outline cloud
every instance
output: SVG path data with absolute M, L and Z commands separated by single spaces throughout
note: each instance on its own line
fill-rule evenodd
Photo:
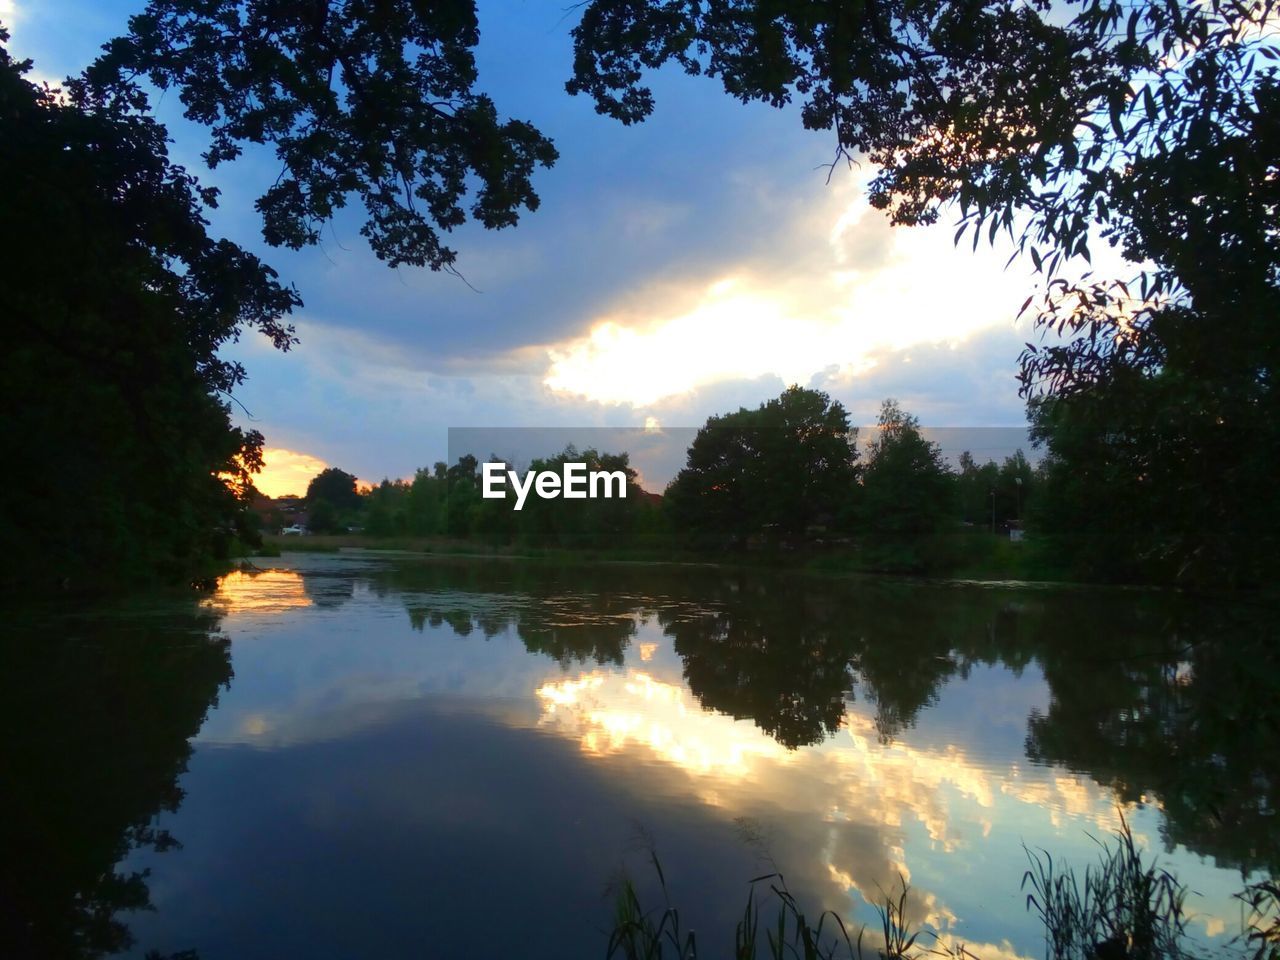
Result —
M 272 444 L 311 453 L 361 476 L 403 476 L 446 456 L 447 430 L 459 426 L 641 426 L 649 415 L 672 427 L 700 426 L 709 415 L 763 402 L 792 382 L 828 389 L 863 424 L 873 419 L 880 399 L 894 394 L 929 424 L 1010 424 L 1023 418 L 1011 373 L 1022 339 L 1009 322 L 1034 283 L 1017 267 L 1004 271 L 1005 252 L 957 250 L 949 228 L 894 228 L 865 202 L 866 170 L 814 170 L 830 153 L 829 137 L 802 130 L 796 112 L 736 104 L 713 84 L 664 72 L 654 79 L 660 107 L 650 122 L 628 129 L 596 116 L 587 101 L 562 93 L 572 51 L 555 17 L 523 9 L 485 22 L 480 74 L 500 105 L 546 130 L 561 147 L 562 160 L 537 179 L 542 205 L 511 231 L 490 232 L 469 225 L 449 235 L 467 281 L 416 269 L 389 270 L 371 255 L 359 234 L 360 212 L 349 209 L 324 231 L 323 249 L 260 251 L 304 296 L 299 348 L 282 357 L 250 339 L 228 351 L 245 362 L 251 378 L 239 394 Z M 209 178 L 225 190 L 216 228 L 252 242 L 259 228 L 251 206 L 275 165 L 250 157 L 237 165 L 234 179 Z M 499 51 L 527 48 L 532 61 L 508 62 Z
M 679 792 L 720 811 L 725 817 L 753 823 L 788 878 L 845 917 L 854 917 L 905 879 L 913 884 L 907 916 L 911 926 L 926 923 L 951 940 L 962 918 L 928 882 L 961 857 L 982 865 L 992 829 L 1043 831 L 1046 823 L 1106 832 L 1119 824 L 1112 792 L 1084 777 L 1044 770 L 1019 760 L 999 766 L 985 762 L 980 745 L 953 741 L 936 747 L 901 741 L 888 746 L 880 743 L 868 708 L 850 705 L 838 736 L 813 750 L 788 751 L 749 722 L 701 709 L 678 676 L 652 672 L 653 655 L 641 668 L 632 660 L 624 671 L 591 670 L 547 680 L 535 692 L 543 708 L 538 728 L 578 742 L 584 755 L 595 760 L 629 755 L 645 772 L 644 789 L 649 789 L 659 776 L 682 772 L 689 780 Z M 1007 941 L 983 956 L 1015 957 L 1021 955 Z
M 325 461 L 308 454 L 278 447 L 263 447 L 264 468 L 254 479 L 255 486 L 261 493 L 274 498 L 289 495 L 304 495 L 310 480 L 329 466 Z
M 949 230 L 934 228 L 894 229 L 858 195 L 850 199 L 845 191 L 833 191 L 826 202 L 781 224 L 781 246 L 789 252 L 787 261 L 747 261 L 731 274 L 682 287 L 662 282 L 640 284 L 621 307 L 596 319 L 585 334 L 548 348 L 551 365 L 544 382 L 550 389 L 598 402 L 646 406 L 709 384 L 774 375 L 786 383 L 808 383 L 816 377 L 854 379 L 875 367 L 877 355 L 922 344 L 956 346 L 981 331 L 1011 320 L 1028 287 L 1025 279 L 1000 268 L 1004 258 L 998 252 L 962 253 L 953 249 Z

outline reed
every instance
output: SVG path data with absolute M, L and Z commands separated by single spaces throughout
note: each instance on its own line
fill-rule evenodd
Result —
M 1046 960 L 1190 960 L 1194 953 L 1185 936 L 1189 917 L 1184 905 L 1188 889 L 1155 860 L 1147 861 L 1122 815 L 1120 828 L 1109 841 L 1099 841 L 1100 859 L 1078 876 L 1073 869 L 1059 865 L 1048 851 L 1027 849 L 1030 866 L 1021 880 L 1027 906 L 1044 924 Z M 957 960 L 979 960 L 962 944 L 954 943 L 906 919 L 910 886 L 902 875 L 892 891 L 881 890 L 877 906 L 883 943 L 864 951 L 865 925 L 852 932 L 839 915 L 827 909 L 813 922 L 788 888 L 780 871 L 753 878 L 734 940 L 733 960 L 921 960 L 929 955 Z M 625 875 L 617 891 L 614 924 L 607 951 L 608 960 L 698 960 L 702 955 L 695 932 L 684 928 L 679 910 L 671 902 L 660 860 L 651 848 L 648 855 L 664 900 L 661 909 L 645 911 L 634 885 Z M 1244 946 L 1240 960 L 1280 960 L 1280 883 L 1273 879 L 1252 883 L 1236 896 L 1244 906 L 1243 933 L 1231 943 Z M 724 956 L 719 950 L 704 956 Z

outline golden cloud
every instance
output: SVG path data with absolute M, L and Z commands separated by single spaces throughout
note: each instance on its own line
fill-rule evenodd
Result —
M 584 334 L 548 347 L 550 366 L 543 383 L 553 391 L 601 402 L 643 406 L 717 382 L 775 376 L 787 383 L 806 383 L 821 372 L 853 377 L 875 366 L 878 355 L 920 344 L 959 343 L 980 330 L 1011 321 L 1028 289 L 1026 279 L 1004 270 L 1005 252 L 956 250 L 949 227 L 888 229 L 883 214 L 837 190 L 824 203 L 780 227 L 778 248 L 790 251 L 784 261 L 747 263 L 717 278 L 679 284 L 660 277 L 630 292 L 618 307 L 593 319 Z
M 265 495 L 274 498 L 290 495 L 305 495 L 309 481 L 329 466 L 325 461 L 311 455 L 283 448 L 267 446 L 263 448 L 264 468 L 254 479 L 255 487 Z

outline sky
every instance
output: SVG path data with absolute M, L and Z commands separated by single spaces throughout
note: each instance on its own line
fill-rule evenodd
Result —
M 385 267 L 359 237 L 360 209 L 346 212 L 325 229 L 323 244 L 294 253 L 265 246 L 253 204 L 279 169 L 265 150 L 210 173 L 199 159 L 208 134 L 182 120 L 176 96 L 157 97 L 154 108 L 173 133 L 173 157 L 223 192 L 214 230 L 263 256 L 305 300 L 293 319 L 302 343 L 284 355 L 252 332 L 224 352 L 249 370 L 234 417 L 265 434 L 267 468 L 258 486 L 271 496 L 300 491 L 327 464 L 369 481 L 403 477 L 448 456 L 450 428 L 696 428 L 710 415 L 758 405 L 794 383 L 823 390 L 846 405 L 855 424 L 873 423 L 881 399 L 892 397 L 932 427 L 1020 427 L 1026 422 L 1014 377 L 1018 352 L 1036 334 L 1015 317 L 1036 283 L 1027 262 L 1005 267 L 1009 249 L 953 247 L 954 223 L 946 216 L 934 227 L 894 228 L 865 201 L 870 166 L 827 168 L 835 153 L 834 134 L 803 130 L 797 109 L 741 105 L 712 81 L 663 70 L 652 78 L 658 106 L 650 121 L 630 128 L 596 114 L 589 99 L 567 95 L 573 19 L 562 4 L 525 1 L 480 4 L 479 86 L 505 115 L 530 121 L 555 141 L 561 160 L 534 177 L 542 207 L 511 229 L 490 232 L 468 224 L 450 237 L 464 279 L 423 269 Z M 144 6 L 142 0 L 0 0 L 0 21 L 11 29 L 11 53 L 34 61 L 33 77 L 52 81 L 77 71 Z M 656 467 L 646 479 L 657 489 L 668 479 Z

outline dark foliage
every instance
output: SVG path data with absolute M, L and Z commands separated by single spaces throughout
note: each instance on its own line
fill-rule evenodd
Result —
M 440 238 L 472 217 L 490 229 L 514 225 L 520 209 L 539 206 L 530 180 L 536 166 L 550 167 L 558 155 L 550 141 L 527 122 L 501 118 L 493 101 L 478 90 L 474 48 L 480 39 L 476 8 L 472 0 L 315 0 L 293 3 L 255 0 L 151 0 L 144 12 L 131 18 L 129 35 L 112 41 L 87 75 L 90 89 L 105 102 L 138 94 L 134 76 L 145 76 L 161 89 L 176 88 L 189 118 L 210 128 L 213 142 L 204 157 L 211 166 L 237 158 L 246 144 L 272 144 L 283 167 L 279 178 L 257 202 L 269 244 L 296 248 L 317 242 L 321 226 L 356 195 L 368 213 L 362 232 L 378 257 L 390 263 L 449 268 L 457 256 Z
M 773 542 L 803 538 L 811 527 L 832 527 L 848 515 L 855 489 L 857 452 L 846 409 L 824 393 L 794 386 L 758 408 L 712 417 L 698 433 L 688 453 L 687 465 L 672 482 L 666 493 L 674 523 L 695 543 L 703 545 L 742 545 L 753 537 Z
M 76 98 L 65 100 L 22 79 L 28 65 L 15 62 L 0 48 L 0 174 L 8 186 L 0 195 L 0 219 L 11 230 L 0 267 L 9 341 L 0 364 L 0 388 L 9 441 L 33 475 L 8 499 L 0 536 L 7 588 L 86 587 L 111 581 L 182 580 L 205 572 L 242 536 L 250 536 L 242 504 L 250 472 L 260 466 L 261 435 L 231 427 L 226 397 L 245 378 L 241 366 L 218 357 L 217 348 L 248 330 L 260 331 L 282 350 L 293 344 L 292 330 L 280 319 L 299 302 L 268 267 L 234 245 L 208 236 L 201 210 L 216 198 L 168 160 L 164 129 L 142 114 L 98 112 Z
M 1076 567 L 1136 578 L 1256 585 L 1274 579 L 1280 518 L 1259 492 L 1277 455 L 1274 320 L 1280 313 L 1280 151 L 1273 2 L 1073 0 L 1058 4 L 1012 0 L 879 0 L 867 4 L 781 5 L 755 0 L 683 4 L 593 0 L 574 31 L 576 57 L 569 91 L 591 95 L 600 111 L 630 124 L 655 109 L 643 73 L 668 62 L 718 78 L 732 97 L 778 105 L 801 99 L 804 125 L 834 132 L 839 156 L 859 155 L 878 166 L 871 199 L 898 223 L 932 223 L 951 202 L 959 209 L 957 240 L 991 241 L 1004 232 L 1047 282 L 1033 316 L 1044 343 L 1029 344 L 1021 359 L 1022 395 L 1037 401 L 1038 430 L 1064 475 L 1055 487 L 1063 510 L 1043 527 L 1061 535 L 1085 532 L 1071 552 Z M 1066 278 L 1091 262 L 1090 241 L 1100 235 L 1134 264 L 1135 279 Z M 1143 536 L 1140 524 L 1157 517 L 1157 529 Z M 1106 554 L 1111 544 L 1121 547 L 1117 564 Z M 1119 528 L 1110 524 L 1141 501 Z
M 5 762 L 0 767 L 0 792 L 6 799 L 0 826 L 0 953 L 13 960 L 84 959 L 114 954 L 134 945 L 127 913 L 152 908 L 146 873 L 121 868 L 120 861 L 136 850 L 166 851 L 180 845 L 178 839 L 156 825 L 157 814 L 176 811 L 185 796 L 178 780 L 185 771 L 193 738 L 231 676 L 230 643 L 215 633 L 216 618 L 207 613 L 160 617 L 151 611 L 143 628 L 117 617 L 85 619 L 16 618 L 0 647 L 0 714 Z

